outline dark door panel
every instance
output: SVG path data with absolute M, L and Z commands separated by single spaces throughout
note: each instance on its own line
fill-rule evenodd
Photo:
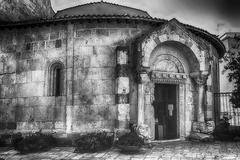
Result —
M 155 128 L 156 134 L 156 139 L 173 139 L 177 138 L 177 115 L 176 98 L 177 100 L 176 91 L 176 85 L 164 84 L 156 84 L 155 86 L 155 90 L 154 94 L 155 98 L 154 106 L 155 110 L 156 130 Z

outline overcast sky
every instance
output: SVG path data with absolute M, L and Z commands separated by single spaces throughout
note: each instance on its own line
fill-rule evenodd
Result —
M 172 18 L 176 18 L 180 21 L 194 26 L 199 27 L 210 32 L 214 34 L 220 35 L 227 31 L 240 31 L 240 0 L 105 0 L 105 1 L 118 4 L 132 7 L 144 10 L 148 12 L 152 17 L 155 17 L 169 20 Z M 55 12 L 59 10 L 74 6 L 91 2 L 96 2 L 101 0 L 51 0 L 53 8 Z

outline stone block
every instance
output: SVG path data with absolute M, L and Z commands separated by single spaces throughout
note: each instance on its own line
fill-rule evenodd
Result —
M 60 33 L 58 32 L 54 32 L 50 33 L 50 40 L 53 40 L 61 38 L 60 37 Z
M 0 63 L 0 74 L 3 74 L 4 72 L 4 65 L 1 61 Z
M 203 133 L 208 134 L 212 133 L 214 131 L 215 125 L 214 121 L 207 121 L 209 122 L 204 123 L 206 122 L 193 122 L 192 125 L 192 131 L 195 132 Z
M 124 65 L 128 64 L 128 51 L 126 50 L 117 50 L 117 64 Z
M 209 110 L 205 113 L 207 113 L 207 119 L 213 119 L 213 111 L 211 110 Z M 212 106 L 211 105 L 211 107 L 212 107 Z
M 80 55 L 75 55 L 74 58 L 74 68 L 79 69 L 80 68 L 84 68 L 85 67 L 84 64 L 85 63 L 84 60 L 85 62 L 85 57 L 84 57 Z
M 120 77 L 116 79 L 117 94 L 128 94 L 130 90 L 129 82 L 130 84 L 129 79 L 128 77 L 127 77 Z
M 29 107 L 30 106 L 36 106 L 40 104 L 39 97 L 27 97 Z
M 109 30 L 107 29 L 96 29 L 96 35 L 99 36 L 109 36 Z
M 105 68 L 101 68 L 101 79 L 115 79 L 115 68 L 111 67 L 107 67 Z
M 116 68 L 116 74 L 115 72 L 116 76 L 117 77 L 128 77 L 129 73 L 129 66 L 127 65 L 117 65 Z
M 73 89 L 73 84 L 71 84 L 75 82 L 73 82 L 69 80 L 68 79 L 66 86 L 67 84 L 67 95 L 72 95 L 73 94 L 72 91 L 73 93 L 72 87 Z
M 142 31 L 139 29 L 132 29 L 130 30 L 131 32 L 131 36 L 135 36 L 134 37 L 140 34 L 141 34 Z
M 9 122 L 3 123 L 5 122 L 0 122 L 0 130 L 6 130 L 4 129 L 13 130 L 17 128 L 17 124 L 14 122 Z
M 66 97 L 64 96 L 60 96 L 58 97 L 54 97 L 55 101 L 55 103 L 56 107 L 60 107 L 65 105 L 66 103 Z
M 117 114 L 118 120 L 129 120 L 130 118 L 129 116 L 130 112 L 130 105 L 128 104 L 118 104 L 117 107 L 118 109 Z
M 206 92 L 207 96 L 206 94 L 207 100 L 207 104 L 209 105 L 213 105 L 213 93 L 211 92 L 206 91 L 208 92 Z
M 39 96 L 43 96 L 44 88 L 44 83 L 42 82 L 37 82 L 33 83 L 19 84 L 17 86 L 17 97 L 26 97 Z
M 109 116 L 108 114 L 109 120 L 113 120 L 117 119 L 117 111 L 118 109 L 116 105 L 115 104 L 113 105 L 109 105 Z
M 96 81 L 92 81 L 93 89 L 93 93 L 94 95 L 103 94 L 114 94 L 114 87 L 115 85 L 113 80 L 94 80 Z
M 37 40 L 40 41 L 48 40 L 49 38 L 49 34 L 43 33 L 39 33 L 37 36 Z
M 96 49 L 96 54 L 91 57 L 91 59 L 90 63 L 91 67 L 114 67 L 116 65 L 116 61 L 114 51 L 112 47 L 98 47 L 94 48 Z
M 56 102 L 56 98 L 54 97 L 38 97 L 38 99 L 39 103 L 37 103 L 41 106 L 48 106 L 55 105 Z
M 32 71 L 32 82 L 43 82 L 45 77 L 44 76 L 44 71 L 40 70 L 35 70 L 37 71 Z
M 153 104 L 151 102 L 151 95 L 146 95 L 145 94 L 144 99 L 145 104 L 149 105 Z
M 16 70 L 17 74 L 20 73 L 25 72 L 29 70 L 29 64 L 27 60 L 18 60 Z
M 77 43 L 76 45 L 75 43 L 75 55 L 80 55 L 82 57 L 87 56 L 91 56 L 93 53 L 93 47 L 91 46 L 82 46 Z
M 87 79 L 79 82 L 82 84 L 80 84 L 80 88 L 77 90 L 79 94 L 84 95 L 93 95 L 94 92 L 96 92 L 97 88 L 98 81 L 96 80 L 89 80 Z
M 26 99 L 28 98 L 17 98 L 17 106 L 28 106 L 28 104 L 26 104 Z
M 33 107 L 33 115 L 34 121 L 46 122 L 47 121 L 53 121 L 54 119 L 55 114 L 54 111 L 55 111 L 53 106 L 37 106 Z
M 115 95 L 95 95 L 93 98 L 93 104 L 98 105 L 114 105 L 115 103 Z
M 2 76 L 2 84 L 7 85 L 16 83 L 16 74 L 6 74 Z
M 30 122 L 34 121 L 34 116 L 33 118 L 34 113 L 33 111 L 33 107 L 29 107 L 20 106 L 16 107 L 16 121 L 19 122 Z
M 80 38 L 90 37 L 92 32 L 92 30 L 88 29 L 90 30 L 87 29 L 85 30 L 77 30 L 75 34 L 75 37 Z
M 8 84 L 10 85 L 2 85 L 0 86 L 1 90 L 1 98 L 11 98 L 16 97 L 17 90 L 16 89 L 15 85 L 13 84 L 14 85 Z
M 96 79 L 101 79 L 101 72 L 102 68 L 89 68 L 87 75 L 88 80 L 89 79 L 93 79 L 98 80 Z
M 54 124 L 56 123 L 52 122 L 39 122 L 39 126 L 35 129 L 39 130 L 40 128 L 50 130 L 54 129 Z
M 129 94 L 116 94 L 116 103 L 119 104 L 129 104 Z
M 32 81 L 32 72 L 31 71 L 27 71 L 26 74 L 26 81 L 27 83 L 31 83 Z
M 65 106 L 56 106 L 55 105 L 53 114 L 54 118 L 53 116 L 54 120 L 55 121 L 61 122 L 59 121 L 64 122 L 65 120 L 65 114 L 66 114 L 65 110 Z
M 72 113 L 73 107 L 74 106 L 66 106 L 66 131 L 67 133 L 71 133 L 72 131 L 72 115 L 73 111 Z
M 67 80 L 67 81 L 71 81 L 72 79 L 72 73 L 73 69 L 72 68 L 68 68 L 66 69 L 67 71 L 67 78 L 66 76 Z M 77 75 L 73 76 L 76 77 L 77 77 Z
M 129 126 L 129 121 L 125 119 L 123 120 L 117 120 L 116 123 L 117 128 L 122 129 L 127 129 Z
M 27 81 L 27 72 L 22 72 L 18 74 L 16 74 L 16 83 L 26 83 Z
M 56 48 L 55 47 L 55 42 L 57 41 L 53 40 L 49 40 L 51 41 L 46 41 L 46 49 Z

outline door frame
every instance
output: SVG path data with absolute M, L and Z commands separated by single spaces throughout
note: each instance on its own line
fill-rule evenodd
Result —
M 179 94 L 180 96 L 179 90 L 180 84 L 176 83 L 161 83 L 155 82 L 154 85 L 154 91 L 155 93 L 155 87 L 157 84 L 166 85 L 175 85 L 176 87 L 175 91 L 176 93 L 176 110 L 177 108 L 176 118 L 177 124 L 176 122 L 177 126 L 177 137 L 174 139 L 179 139 L 180 137 L 180 117 L 179 113 L 180 115 L 179 109 L 180 103 L 179 99 L 180 101 Z M 163 139 L 166 140 L 174 140 L 172 139 Z M 156 139 L 156 134 L 154 137 L 155 141 Z M 152 94 L 155 95 L 154 93 Z M 154 111 L 155 113 L 155 108 Z

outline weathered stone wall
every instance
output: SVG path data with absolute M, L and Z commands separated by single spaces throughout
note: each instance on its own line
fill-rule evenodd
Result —
M 101 129 L 113 129 L 115 126 L 117 111 L 115 100 L 115 84 L 116 46 L 126 46 L 130 47 L 133 38 L 150 28 L 149 26 L 139 25 L 131 25 L 123 23 L 92 23 L 55 25 L 32 27 L 9 30 L 7 29 L 0 31 L 0 44 L 1 48 L 0 53 L 1 57 L 0 68 L 1 95 L 0 98 L 0 119 L 1 125 L 0 129 L 16 129 L 22 131 L 37 130 L 39 129 L 65 131 L 66 129 L 67 114 L 71 112 L 70 123 L 70 132 L 83 132 Z M 64 76 L 63 95 L 58 97 L 50 96 L 49 89 L 49 67 L 55 62 L 61 62 L 64 66 Z M 136 105 L 137 101 L 135 96 L 130 96 L 130 101 L 133 105 L 130 110 L 130 114 L 133 115 L 133 121 L 136 120 Z M 136 95 L 137 89 L 131 89 L 131 93 Z
M 75 99 L 73 113 L 73 120 L 72 130 L 75 131 L 93 130 L 104 129 L 114 129 L 116 126 L 117 112 L 117 108 L 115 100 L 116 96 L 115 94 L 116 84 L 116 47 L 121 46 L 126 46 L 130 48 L 132 40 L 144 30 L 148 28 L 147 26 L 134 26 L 113 22 L 110 24 L 88 24 L 79 24 L 75 26 L 76 33 L 74 37 L 74 55 L 75 59 L 79 59 L 74 64 L 75 75 L 74 73 L 74 95 Z M 137 115 L 134 109 L 136 105 L 130 108 L 130 115 Z M 137 103 L 136 98 L 134 100 L 132 95 L 130 101 L 135 104 Z M 133 90 L 130 94 L 134 94 Z
M 1 122 L 9 121 L 12 122 L 16 122 L 16 129 L 21 130 L 36 130 L 41 128 L 48 129 L 64 129 L 64 115 L 65 97 L 56 97 L 58 98 L 48 96 L 47 89 L 47 76 L 49 64 L 53 61 L 57 59 L 64 62 L 66 58 L 65 54 L 66 46 L 66 36 L 65 27 L 60 25 L 61 26 L 45 27 L 41 27 L 13 30 L 5 30 L 1 31 L 1 60 L 0 64 L 1 68 L 1 110 L 3 117 L 7 116 L 5 110 L 9 110 L 7 115 L 11 118 L 5 121 L 1 118 Z M 62 46 L 58 48 L 54 47 L 57 39 L 62 41 Z

